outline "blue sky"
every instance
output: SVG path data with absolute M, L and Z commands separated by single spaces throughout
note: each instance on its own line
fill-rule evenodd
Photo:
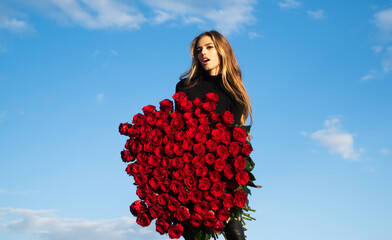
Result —
M 89 0 L 1 0 L 0 5 L 0 238 L 10 240 L 59 240 L 70 239 L 119 240 L 164 239 L 153 228 L 141 228 L 127 209 L 136 198 L 135 189 L 125 171 L 125 166 L 119 155 L 127 139 L 118 133 L 119 123 L 128 121 L 147 104 L 157 105 L 160 100 L 171 97 L 179 77 L 191 63 L 188 43 L 202 31 L 215 29 L 225 34 L 231 43 L 242 71 L 244 83 L 252 100 L 254 123 L 252 127 L 256 183 L 264 187 L 260 190 L 255 190 L 250 198 L 257 220 L 246 224 L 248 239 L 281 240 L 347 240 L 392 239 L 392 195 L 390 186 L 392 182 L 392 114 L 390 105 L 392 101 L 392 1 L 374 1 L 220 0 L 215 1 L 145 0 L 136 1 L 106 0 L 97 1 Z

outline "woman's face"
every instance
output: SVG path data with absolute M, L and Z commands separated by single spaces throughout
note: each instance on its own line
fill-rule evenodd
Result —
M 211 38 L 212 37 L 206 36 L 202 36 L 198 41 L 196 45 L 196 47 L 197 57 L 204 70 L 210 75 L 217 75 L 221 73 L 220 64 L 220 58 Z

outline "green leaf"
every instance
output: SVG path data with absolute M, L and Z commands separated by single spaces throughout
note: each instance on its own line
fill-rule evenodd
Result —
M 257 188 L 257 186 L 251 181 L 250 181 L 246 184 L 251 187 Z
M 253 170 L 255 165 L 255 164 L 251 158 L 250 157 L 246 157 L 245 159 L 246 161 L 246 165 L 245 170 L 249 172 Z
M 256 179 L 252 173 L 248 172 L 250 181 L 252 181 L 252 182 L 256 180 Z
M 248 194 L 251 194 L 250 190 L 246 185 L 242 187 L 242 190 Z

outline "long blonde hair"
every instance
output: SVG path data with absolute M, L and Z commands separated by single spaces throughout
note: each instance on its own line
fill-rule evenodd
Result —
M 209 36 L 211 38 L 220 58 L 220 67 L 222 75 L 222 82 L 227 91 L 231 93 L 237 101 L 244 105 L 244 109 L 240 120 L 240 124 L 244 125 L 249 114 L 251 118 L 251 124 L 253 123 L 252 110 L 249 97 L 242 82 L 241 71 L 238 65 L 231 46 L 228 41 L 223 35 L 216 31 L 212 30 L 212 31 L 203 32 L 192 40 L 190 49 L 192 56 L 192 64 L 189 69 L 180 76 L 180 80 L 185 79 L 185 85 L 189 86 L 197 84 L 203 77 L 206 74 L 199 61 L 197 58 L 197 43 L 199 39 L 205 36 Z

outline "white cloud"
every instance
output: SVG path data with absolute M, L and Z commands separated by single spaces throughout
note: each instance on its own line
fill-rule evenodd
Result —
M 259 34 L 255 32 L 249 32 L 248 34 L 249 38 L 253 39 L 258 38 L 263 38 L 264 36 Z
M 40 9 L 43 13 L 64 23 L 73 23 L 89 29 L 106 29 L 110 28 L 121 29 L 138 29 L 146 20 L 143 14 L 138 11 L 137 9 L 122 1 L 116 0 L 45 0 L 41 1 L 29 1 L 30 4 Z
M 319 9 L 315 11 L 308 10 L 307 13 L 312 17 L 315 19 L 321 19 L 325 18 L 324 11 L 320 9 Z
M 143 228 L 135 223 L 135 218 L 126 217 L 110 219 L 105 219 L 91 220 L 79 218 L 65 218 L 57 216 L 55 210 L 38 210 L 11 208 L 0 208 L 1 223 L 0 227 L 11 233 L 37 235 L 39 239 L 60 240 L 79 239 L 88 240 L 132 240 L 153 239 L 159 234 L 151 230 L 151 228 Z
M 381 76 L 381 75 L 378 70 L 374 69 L 370 70 L 370 73 L 364 76 L 359 80 L 363 81 L 368 81 L 377 77 Z
M 110 53 L 113 55 L 118 55 L 118 52 L 112 49 L 110 49 Z
M 374 53 L 378 54 L 379 53 L 383 50 L 383 47 L 379 45 L 375 46 L 372 46 L 371 48 L 374 52 Z
M 286 9 L 291 8 L 296 8 L 300 6 L 301 4 L 300 2 L 293 0 L 284 0 L 283 2 L 279 2 L 278 5 L 282 8 Z
M 94 51 L 91 56 L 95 57 L 96 56 L 100 54 L 100 51 L 98 50 L 94 50 Z
M 30 29 L 29 25 L 25 21 L 14 18 L 7 18 L 1 17 L 0 20 L 0 30 L 1 28 L 9 30 L 13 32 L 24 32 Z
M 243 29 L 245 25 L 253 23 L 256 20 L 253 14 L 254 6 L 258 2 L 255 0 L 221 0 L 211 1 L 185 0 L 142 0 L 137 4 L 143 8 L 137 8 L 135 1 L 115 0 L 44 0 L 38 1 L 26 0 L 20 2 L 40 10 L 43 14 L 55 19 L 62 23 L 67 25 L 74 24 L 90 29 L 139 29 L 144 23 L 161 24 L 170 22 L 178 25 L 185 24 L 197 24 L 201 29 L 210 28 L 215 28 L 225 34 L 237 32 Z
M 387 155 L 391 152 L 386 148 L 382 148 L 380 151 L 381 154 Z
M 5 193 L 6 191 L 4 189 L 0 189 L 0 193 Z
M 373 173 L 377 170 L 373 167 L 371 167 L 365 166 L 367 167 L 363 167 L 362 170 L 366 172 Z
M 391 8 L 379 12 L 375 14 L 374 15 L 374 20 L 376 27 L 383 31 L 387 31 L 388 32 L 392 30 L 392 8 Z
M 98 94 L 97 94 L 96 98 L 97 102 L 101 102 L 103 100 L 104 94 L 102 93 Z
M 339 125 L 340 119 L 336 117 L 334 118 L 325 120 L 324 124 L 324 128 L 317 131 L 311 134 L 311 138 L 319 142 L 322 146 L 326 147 L 331 154 L 338 154 L 344 159 L 356 161 L 359 160 L 360 154 L 365 150 L 361 149 L 359 151 L 354 149 L 354 134 L 347 133 L 342 130 Z
M 255 0 L 244 0 L 240 1 L 232 0 L 204 1 L 190 0 L 186 1 L 180 0 L 143 0 L 144 3 L 151 7 L 156 16 L 152 19 L 156 23 L 161 23 L 171 21 L 178 21 L 182 23 L 189 24 L 195 23 L 204 28 L 216 28 L 224 34 L 227 34 L 240 31 L 245 25 L 250 24 L 256 20 L 252 13 L 256 2 Z

